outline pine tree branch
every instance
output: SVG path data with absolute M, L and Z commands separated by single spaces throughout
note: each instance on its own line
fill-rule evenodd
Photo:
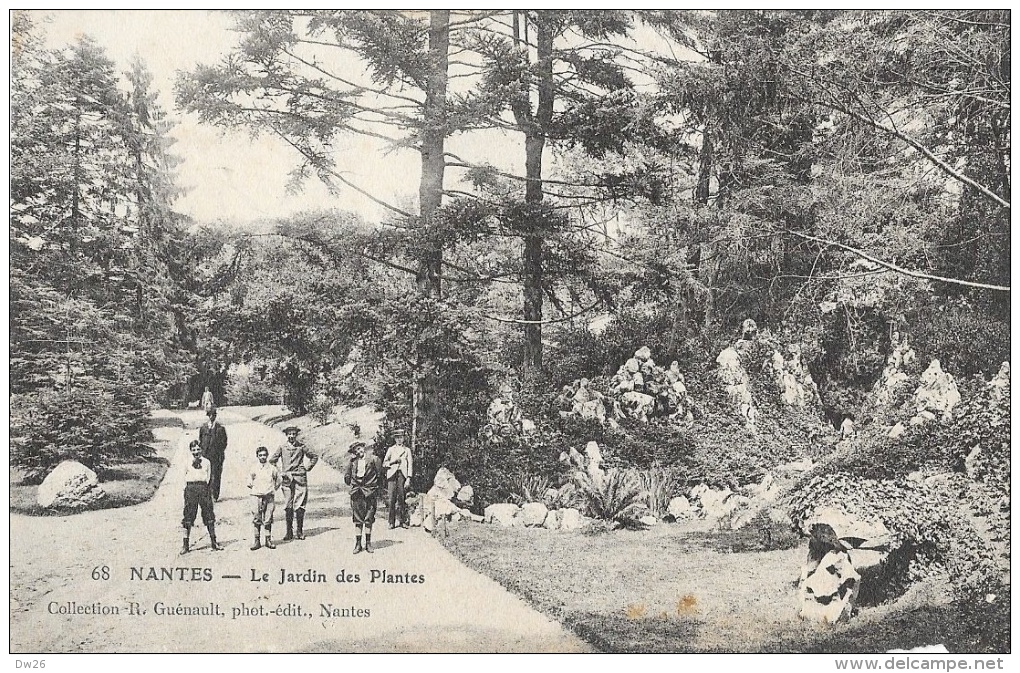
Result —
M 797 237 L 801 239 L 839 248 L 892 271 L 911 277 L 926 280 L 937 281 L 961 286 L 1005 292 L 1010 292 L 1010 287 L 1006 286 L 969 281 L 930 274 L 905 268 L 878 258 L 856 248 L 837 242 L 790 230 L 786 230 L 780 233 Z
M 576 312 L 569 315 L 553 319 L 535 320 L 526 320 L 493 315 L 482 313 L 478 315 L 490 320 L 506 323 L 527 325 L 559 323 L 569 321 L 594 309 L 603 304 L 601 299 L 594 303 Z
M 817 99 L 809 102 L 813 102 L 861 121 L 900 140 L 914 148 L 944 173 L 955 180 L 973 188 L 986 197 L 1006 209 L 1010 209 L 1010 203 L 983 185 L 951 167 L 920 142 L 908 134 L 892 126 L 885 124 L 866 115 L 851 109 L 834 101 Z M 807 77 L 805 73 L 794 70 L 796 74 Z

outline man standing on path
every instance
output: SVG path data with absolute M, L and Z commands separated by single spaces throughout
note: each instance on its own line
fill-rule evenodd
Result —
M 319 457 L 298 440 L 299 429 L 293 425 L 284 429 L 288 442 L 278 447 L 268 461 L 279 467 L 283 482 L 284 502 L 286 521 L 286 532 L 284 540 L 304 539 L 303 528 L 305 509 L 307 502 L 307 473 L 311 471 L 318 462 Z M 294 528 L 295 514 L 296 516 L 296 535 Z M 309 459 L 306 467 L 305 457 Z
M 203 393 L 201 397 L 201 405 L 204 411 L 207 413 L 215 406 L 213 394 L 211 392 L 208 386 L 206 386 Z
M 386 472 L 388 490 L 389 528 L 396 528 L 399 509 L 399 526 L 406 528 L 409 524 L 405 499 L 405 489 L 407 481 L 413 476 L 413 461 L 410 448 L 404 445 L 405 431 L 397 428 L 394 432 L 395 444 L 387 450 L 383 462 Z
M 217 421 L 217 412 L 214 406 L 207 412 L 208 422 L 202 425 L 199 432 L 199 442 L 205 456 L 211 462 L 211 473 L 210 486 L 212 494 L 214 500 L 219 500 L 222 473 L 228 439 L 225 427 Z

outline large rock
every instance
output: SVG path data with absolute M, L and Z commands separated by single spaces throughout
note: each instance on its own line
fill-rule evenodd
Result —
M 555 530 L 559 529 L 561 524 L 562 512 L 561 510 L 550 510 L 542 526 L 548 529 Z
M 451 471 L 442 466 L 438 471 L 434 479 L 434 489 L 439 489 L 445 499 L 452 500 L 461 487 L 460 483 L 455 477 Z
M 105 492 L 99 484 L 96 473 L 79 462 L 67 460 L 60 463 L 53 469 L 37 489 L 37 501 L 40 506 L 48 508 L 53 507 L 71 509 L 84 509 L 94 504 L 105 496 Z
M 991 396 L 993 400 L 998 401 L 1004 398 L 1009 400 L 1010 390 L 1010 365 L 1008 361 L 1002 363 L 1000 368 L 989 384 L 992 387 Z
M 806 566 L 802 572 L 802 579 L 800 583 L 801 605 L 800 616 L 805 619 L 831 624 L 848 620 L 852 614 L 860 583 L 860 575 L 854 567 L 847 552 L 834 550 L 829 552 L 812 568 Z
M 579 405 L 575 405 L 573 412 L 583 419 L 588 420 L 595 420 L 601 423 L 605 423 L 607 414 L 604 402 L 600 399 L 591 399 Z
M 718 490 L 712 489 L 700 483 L 692 489 L 691 495 L 698 500 L 702 516 L 709 520 L 717 520 L 732 513 L 737 509 L 749 503 L 749 499 L 734 493 L 728 488 Z
M 939 362 L 936 358 L 920 377 L 920 384 L 915 393 L 915 401 L 918 411 L 927 411 L 942 413 L 948 416 L 952 410 L 962 399 L 954 379 L 951 375 L 943 371 Z
M 521 510 L 521 514 L 522 522 L 525 526 L 532 527 L 542 526 L 544 524 L 549 511 L 544 503 L 534 502 L 524 504 Z
M 602 453 L 596 441 L 589 441 L 586 445 L 584 451 L 586 459 L 585 470 L 595 483 L 601 485 L 605 477 L 605 473 L 602 467 Z
M 473 488 L 469 485 L 464 485 L 456 492 L 455 500 L 460 503 L 467 504 L 473 504 Z
M 515 518 L 521 510 L 518 505 L 510 503 L 498 503 L 487 506 L 484 511 L 484 518 L 487 523 L 497 523 L 504 526 L 512 526 Z
M 667 513 L 675 519 L 681 519 L 690 517 L 694 514 L 689 501 L 685 496 L 678 496 L 671 499 L 667 508 Z
M 718 375 L 725 387 L 728 396 L 747 425 L 753 427 L 756 419 L 756 412 L 750 391 L 748 375 L 741 362 L 739 353 L 734 347 L 728 347 L 719 354 L 716 361 L 719 366 Z
M 567 509 L 561 510 L 560 527 L 563 530 L 568 531 L 581 529 L 585 523 L 580 511 L 574 508 L 569 508 Z
M 818 509 L 804 521 L 802 529 L 805 534 L 812 535 L 817 530 L 816 526 L 820 525 L 830 527 L 839 543 L 846 548 L 878 549 L 886 547 L 890 544 L 892 536 L 887 527 L 881 521 L 867 521 L 850 517 L 841 510 L 834 507 L 823 507 Z
M 894 331 L 892 338 L 892 349 L 885 368 L 879 380 L 874 387 L 874 399 L 877 407 L 882 408 L 888 407 L 896 396 L 899 389 L 909 382 L 910 378 L 908 374 L 902 370 L 916 359 L 916 355 L 905 338 L 901 338 L 898 332 Z
M 643 346 L 636 351 L 635 350 L 634 356 L 637 360 L 642 361 L 648 361 L 651 357 L 651 350 L 647 346 Z
M 771 363 L 777 386 L 781 392 L 781 401 L 784 405 L 804 408 L 820 401 L 816 385 L 809 371 L 802 361 L 800 345 L 792 344 L 787 348 L 790 354 L 789 360 L 778 351 L 773 351 Z
M 622 408 L 628 417 L 643 421 L 647 421 L 650 415 L 654 413 L 655 405 L 655 397 L 636 391 L 634 391 L 624 393 L 621 399 Z

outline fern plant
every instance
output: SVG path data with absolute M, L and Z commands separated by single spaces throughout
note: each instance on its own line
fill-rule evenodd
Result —
M 602 479 L 595 479 L 587 473 L 581 472 L 575 473 L 574 480 L 578 494 L 585 505 L 586 513 L 593 518 L 613 522 L 619 526 L 631 528 L 639 528 L 644 526 L 637 520 L 645 510 L 643 492 L 640 482 L 632 473 L 621 469 L 609 469 Z

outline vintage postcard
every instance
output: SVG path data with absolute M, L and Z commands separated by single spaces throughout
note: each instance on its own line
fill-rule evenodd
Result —
M 1010 534 L 1010 12 L 1006 10 L 17 10 L 10 12 L 10 652 L 19 668 L 45 668 L 46 656 L 76 654 L 445 653 L 825 654 L 839 667 L 923 668 L 945 659 L 959 668 L 1002 668 L 1011 651 Z

